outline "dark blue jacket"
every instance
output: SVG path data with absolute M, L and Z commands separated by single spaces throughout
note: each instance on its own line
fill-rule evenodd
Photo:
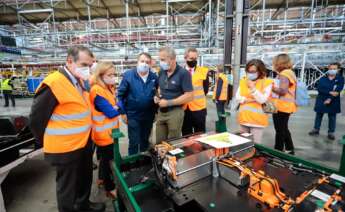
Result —
M 118 100 L 122 102 L 128 118 L 133 118 L 138 120 L 142 120 L 153 119 L 157 108 L 156 104 L 154 104 L 153 98 L 156 93 L 158 85 L 158 78 L 156 74 L 150 71 L 147 80 L 145 84 L 142 79 L 137 72 L 135 68 L 124 73 L 123 78 L 118 89 L 118 94 L 117 96 Z
M 320 79 L 317 86 L 318 94 L 315 105 L 314 110 L 315 112 L 322 113 L 339 113 L 341 112 L 340 105 L 340 96 L 334 97 L 328 93 L 331 91 L 335 91 L 341 93 L 342 90 L 344 86 L 344 79 L 341 75 L 337 75 L 335 79 L 331 80 L 329 80 L 328 76 L 325 76 Z M 329 98 L 331 98 L 331 103 L 328 105 L 324 105 L 324 101 Z

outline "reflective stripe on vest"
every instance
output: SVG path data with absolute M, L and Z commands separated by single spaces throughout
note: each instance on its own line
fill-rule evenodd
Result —
M 240 112 L 244 111 L 248 111 L 261 114 L 265 114 L 262 109 L 260 109 L 248 106 L 249 105 L 243 105 L 245 106 L 241 106 L 239 109 Z
M 81 119 L 86 117 L 90 115 L 91 111 L 90 110 L 82 113 L 70 114 L 66 115 L 56 114 L 52 114 L 51 118 L 50 119 L 50 120 L 57 121 L 63 121 L 72 120 Z
M 47 128 L 46 127 L 45 134 L 50 135 L 70 135 L 77 134 L 88 131 L 90 129 L 91 125 L 87 125 L 85 126 L 80 127 L 76 128 L 63 129 L 59 129 Z
M 108 123 L 102 126 L 95 126 L 94 129 L 96 132 L 100 132 L 104 131 L 108 129 L 114 128 L 118 123 L 118 120 L 115 120 L 115 121 Z
M 103 115 L 93 115 L 92 118 L 93 121 L 99 121 L 100 122 L 105 120 L 103 119 L 107 118 Z

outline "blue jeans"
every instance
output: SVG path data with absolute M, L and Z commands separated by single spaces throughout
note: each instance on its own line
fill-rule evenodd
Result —
M 149 145 L 149 137 L 152 129 L 153 123 L 153 119 L 145 120 L 140 120 L 128 118 L 128 133 L 129 141 L 128 154 L 131 155 L 139 153 L 139 151 L 142 152 L 146 151 Z
M 328 133 L 333 133 L 335 132 L 336 124 L 336 113 L 328 113 Z M 316 113 L 316 116 L 314 125 L 314 129 L 318 131 L 320 130 L 320 125 L 321 127 L 322 120 L 324 113 Z

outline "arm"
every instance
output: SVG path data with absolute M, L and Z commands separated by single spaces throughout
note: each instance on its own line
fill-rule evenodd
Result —
M 94 100 L 95 109 L 100 112 L 101 112 L 108 118 L 113 118 L 119 115 L 120 113 L 103 97 L 98 95 L 97 94 Z
M 267 86 L 264 91 L 264 93 L 262 93 L 256 89 L 251 93 L 255 100 L 257 102 L 261 104 L 265 103 L 268 99 L 271 94 L 272 88 L 272 84 L 268 86 Z
M 223 84 L 223 80 L 220 78 L 218 78 L 218 81 L 216 91 L 216 100 L 218 100 L 221 93 Z
M 236 92 L 235 100 L 239 102 L 240 104 L 244 103 L 246 98 L 240 95 L 240 88 L 238 88 Z
M 193 92 L 185 92 L 184 94 L 176 98 L 171 100 L 167 100 L 168 102 L 168 106 L 181 105 L 182 105 L 193 100 Z
M 283 76 L 279 76 L 281 77 L 278 79 L 280 79 L 279 88 L 272 87 L 272 91 L 280 96 L 284 96 L 288 91 L 289 86 L 290 82 L 288 78 Z
M 49 120 L 54 110 L 58 103 L 58 102 L 54 95 L 48 86 L 44 87 L 42 87 L 36 94 L 34 98 L 29 117 L 29 127 L 37 142 L 38 143 L 42 145 L 43 143 L 43 136 Z
M 127 78 L 128 77 L 124 76 L 118 88 L 117 93 L 117 98 L 119 102 L 124 103 L 128 93 L 129 85 L 128 80 L 127 82 Z
M 203 87 L 205 95 L 207 95 L 207 94 L 209 90 L 209 78 L 207 74 L 205 81 L 204 79 L 203 83 Z
M 339 79 L 337 83 L 337 85 L 335 91 L 339 93 L 343 90 L 344 86 L 344 78 L 343 77 L 339 77 Z

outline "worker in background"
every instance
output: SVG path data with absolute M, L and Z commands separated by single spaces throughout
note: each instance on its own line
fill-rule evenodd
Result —
M 265 66 L 262 61 L 257 59 L 253 59 L 248 62 L 245 69 L 246 75 L 240 81 L 239 87 L 236 93 L 236 100 L 240 103 L 238 115 L 237 119 L 240 125 L 240 129 L 241 133 L 250 133 L 253 135 L 253 139 L 255 143 L 261 143 L 264 128 L 268 126 L 269 122 L 269 118 L 267 114 L 263 111 L 262 104 L 266 102 L 270 97 L 272 88 L 273 80 L 267 78 L 267 71 Z
M 1 89 L 4 96 L 5 102 L 4 108 L 5 107 L 9 107 L 9 99 L 11 100 L 12 106 L 13 107 L 15 107 L 15 98 L 13 94 L 13 83 L 11 77 L 11 75 L 4 75 L 4 78 L 1 83 Z
M 344 87 L 344 78 L 339 73 L 340 67 L 340 63 L 331 63 L 328 67 L 327 75 L 322 77 L 319 81 L 317 85 L 318 94 L 316 100 L 314 110 L 316 113 L 314 124 L 314 129 L 308 135 L 314 136 L 318 136 L 324 113 L 328 113 L 328 138 L 331 140 L 335 140 L 335 136 L 334 134 L 336 126 L 336 115 L 341 112 L 340 103 L 340 94 Z
M 93 122 L 92 139 L 97 146 L 98 155 L 100 160 L 99 165 L 99 178 L 102 179 L 106 191 L 106 195 L 114 199 L 116 198 L 116 192 L 110 165 L 113 158 L 113 139 L 111 135 L 113 129 L 119 129 L 119 119 L 120 113 L 123 113 L 122 106 L 116 103 L 115 96 L 115 84 L 116 80 L 115 73 L 115 68 L 111 62 L 99 62 L 95 68 L 94 73 L 94 83 L 91 88 L 90 93 L 90 99 L 92 107 L 92 118 Z
M 294 154 L 294 147 L 290 131 L 289 132 L 288 124 L 289 118 L 291 114 L 297 111 L 297 106 L 295 102 L 295 98 L 297 83 L 297 79 L 295 74 L 292 69 L 293 65 L 290 57 L 286 54 L 279 54 L 273 58 L 273 70 L 278 74 L 277 77 L 278 83 L 274 83 L 272 90 L 272 94 L 278 112 L 273 114 L 273 120 L 276 133 L 275 138 L 275 149 L 282 151 L 286 150 L 285 151 L 290 154 Z
M 228 80 L 227 76 L 223 73 L 223 65 L 217 65 L 217 72 L 215 85 L 213 93 L 213 100 L 216 104 L 217 112 L 219 119 L 219 121 L 224 122 L 225 122 L 225 105 L 228 100 Z
M 193 100 L 193 88 L 190 73 L 181 66 L 177 64 L 175 50 L 169 47 L 164 47 L 159 50 L 160 70 L 158 78 L 159 82 L 159 87 L 158 94 L 155 98 L 155 102 L 159 105 L 156 127 L 156 142 L 159 143 L 165 140 L 180 137 L 181 133 L 184 116 L 183 105 Z
M 46 77 L 37 89 L 33 102 L 30 115 L 30 121 L 29 125 L 34 136 L 39 143 L 43 145 L 43 150 L 45 154 L 45 159 L 53 165 L 56 169 L 56 192 L 58 209 L 60 212 L 81 211 L 90 211 L 99 212 L 105 210 L 105 203 L 94 203 L 89 201 L 92 182 L 92 142 L 90 138 L 92 122 L 90 100 L 88 91 L 85 87 L 85 82 L 89 80 L 93 57 L 92 53 L 88 48 L 80 46 L 70 47 L 67 53 L 66 65 L 62 68 Z
M 128 154 L 131 155 L 141 152 L 146 151 L 149 146 L 149 140 L 157 108 L 154 102 L 154 97 L 157 91 L 158 83 L 157 75 L 151 71 L 152 59 L 150 54 L 146 53 L 142 53 L 138 56 L 137 66 L 134 68 L 124 73 L 123 78 L 118 89 L 117 99 L 123 103 L 126 111 L 128 127 L 128 133 L 129 141 Z
M 198 52 L 196 48 L 188 48 L 185 52 L 184 58 L 186 63 L 185 68 L 189 73 L 192 79 L 193 93 L 194 97 L 192 101 L 186 103 L 183 107 L 185 111 L 182 130 L 182 136 L 192 134 L 198 132 L 205 132 L 206 130 L 207 101 L 206 96 L 208 92 L 209 88 L 208 69 L 207 67 L 197 66 Z

